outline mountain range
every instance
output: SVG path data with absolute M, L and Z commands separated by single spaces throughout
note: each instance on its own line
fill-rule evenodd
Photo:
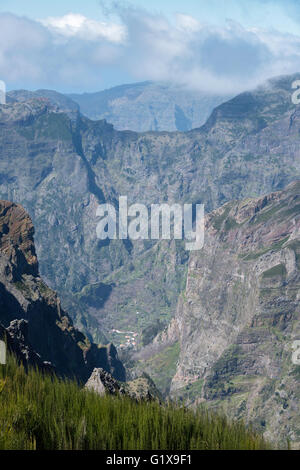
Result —
M 202 127 L 182 132 L 141 132 L 118 130 L 105 120 L 91 120 L 84 115 L 83 104 L 73 105 L 74 96 L 65 98 L 33 95 L 21 91 L 9 95 L 8 105 L 0 106 L 0 198 L 24 205 L 36 225 L 36 244 L 42 277 L 62 297 L 62 305 L 91 341 L 106 343 L 112 341 L 121 348 L 129 376 L 135 377 L 142 369 L 149 373 L 164 393 L 186 398 L 193 404 L 204 401 L 213 407 L 226 406 L 227 411 L 252 421 L 274 439 L 279 425 L 281 429 L 280 440 L 286 435 L 295 442 L 299 442 L 299 425 L 296 411 L 298 370 L 290 360 L 290 342 L 297 338 L 299 309 L 298 290 L 297 239 L 299 185 L 286 186 L 300 178 L 299 144 L 300 110 L 291 101 L 292 83 L 299 75 L 275 78 L 253 91 L 243 93 L 217 106 Z M 181 241 L 119 240 L 101 241 L 96 238 L 96 210 L 99 203 L 108 202 L 117 205 L 119 195 L 128 195 L 128 203 L 204 203 L 207 214 L 207 239 L 203 251 L 189 255 Z
M 20 90 L 10 91 L 7 95 L 8 102 L 23 101 L 40 97 L 48 99 L 54 105 L 74 119 L 79 111 L 92 120 L 101 120 L 105 119 L 118 130 L 130 130 L 138 132 L 157 131 L 186 131 L 203 125 L 215 107 L 228 99 L 227 95 L 207 94 L 202 92 L 189 90 L 169 83 L 146 82 L 124 85 L 93 93 L 75 94 L 64 94 L 51 90 L 38 90 L 34 91 Z
M 116 130 L 130 130 L 139 132 L 154 131 L 187 131 L 199 127 L 204 124 L 211 112 L 216 106 L 229 99 L 228 95 L 209 94 L 195 90 L 190 90 L 173 84 L 147 81 L 115 87 L 95 93 L 71 94 L 67 96 L 78 104 L 82 113 L 91 119 L 96 120 L 105 119 L 114 125 Z

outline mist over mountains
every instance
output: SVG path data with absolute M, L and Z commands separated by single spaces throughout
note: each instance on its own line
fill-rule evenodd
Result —
M 116 87 L 96 93 L 74 94 L 69 95 L 80 107 L 82 113 L 91 119 L 104 119 L 113 124 L 117 130 L 131 130 L 139 132 L 152 131 L 187 131 L 199 127 L 204 124 L 209 115 L 214 108 L 229 98 L 230 96 L 205 93 L 195 90 L 188 90 L 182 87 L 166 83 L 144 82 Z
M 119 86 L 94 93 L 72 94 L 66 95 L 50 90 L 38 90 L 34 92 L 23 90 L 12 91 L 8 93 L 8 100 L 14 99 L 18 101 L 25 101 L 30 98 L 39 97 L 47 98 L 72 117 L 77 110 L 92 120 L 105 119 L 118 130 L 130 130 L 139 132 L 154 131 L 186 131 L 202 126 L 215 106 L 227 100 L 230 96 L 204 93 L 194 90 L 189 90 L 182 87 L 166 83 L 158 83 L 150 81 Z

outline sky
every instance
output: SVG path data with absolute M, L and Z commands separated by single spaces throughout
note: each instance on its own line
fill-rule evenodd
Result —
M 91 92 L 122 84 L 148 80 L 167 81 L 186 88 L 216 94 L 228 94 L 250 89 L 273 76 L 300 72 L 300 0 L 134 0 L 130 1 L 70 0 L 0 0 L 0 80 L 4 80 L 8 89 L 31 89 L 48 88 L 63 92 Z

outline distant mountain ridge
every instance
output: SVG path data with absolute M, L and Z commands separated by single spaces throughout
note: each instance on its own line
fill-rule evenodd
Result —
M 92 120 L 100 120 L 105 119 L 118 130 L 130 130 L 139 132 L 156 131 L 186 131 L 202 126 L 214 108 L 229 98 L 228 96 L 213 94 L 207 94 L 203 92 L 187 90 L 181 87 L 165 83 L 158 83 L 150 81 L 119 86 L 93 93 L 73 94 L 64 94 L 51 90 L 38 90 L 34 91 L 20 90 L 10 91 L 7 95 L 8 102 L 20 101 L 24 102 L 34 98 L 47 98 L 53 104 L 59 107 L 61 111 L 66 112 L 71 119 L 75 119 L 79 111 Z
M 168 83 L 146 81 L 142 82 L 119 86 L 93 93 L 73 94 L 67 95 L 80 106 L 81 112 L 91 119 L 96 120 L 105 119 L 118 130 L 130 130 L 139 132 L 154 131 L 187 131 L 199 127 L 204 124 L 213 109 L 220 104 L 228 99 L 228 95 L 211 94 L 188 89 Z
M 22 102 L 27 102 L 28 100 L 42 98 L 49 100 L 52 105 L 56 106 L 61 112 L 65 112 L 72 120 L 76 120 L 78 113 L 80 112 L 79 105 L 63 94 L 60 93 L 53 90 L 39 90 L 35 91 L 21 90 L 14 90 L 7 93 L 7 103 Z

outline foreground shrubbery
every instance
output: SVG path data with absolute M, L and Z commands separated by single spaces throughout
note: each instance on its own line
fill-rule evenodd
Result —
M 219 449 L 262 449 L 267 447 L 261 437 L 246 429 L 242 424 L 236 423 L 231 424 L 223 417 L 211 415 L 200 410 L 196 414 L 182 407 L 171 405 L 162 406 L 158 403 L 137 403 L 127 398 L 118 398 L 109 396 L 101 397 L 91 392 L 80 389 L 75 382 L 61 380 L 48 376 L 44 376 L 39 372 L 32 369 L 26 374 L 23 367 L 18 366 L 14 358 L 10 357 L 7 366 L 0 366 L 0 449 L 70 449 L 137 450 L 141 449 L 160 450 Z

